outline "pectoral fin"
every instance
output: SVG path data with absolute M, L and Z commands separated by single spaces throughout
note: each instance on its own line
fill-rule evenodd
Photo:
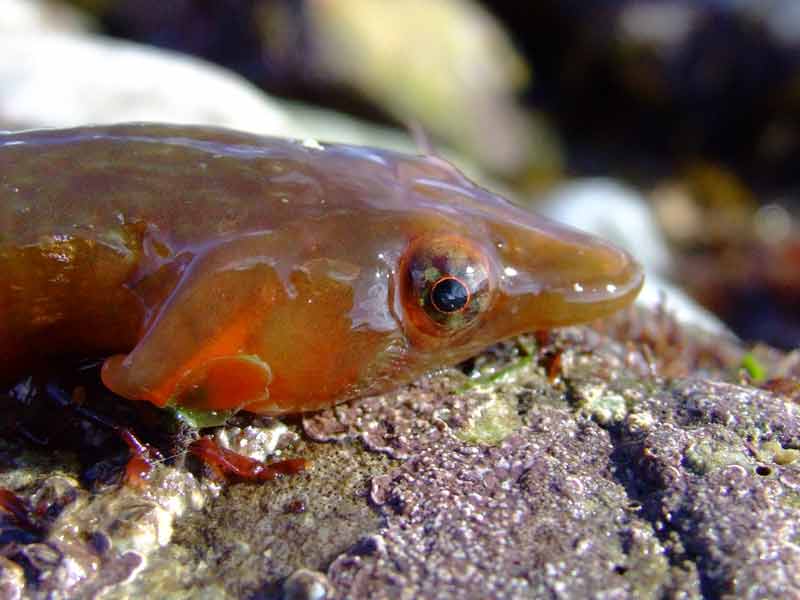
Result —
M 268 386 L 272 379 L 271 371 L 268 365 L 255 355 L 241 355 L 225 356 L 212 359 L 190 371 L 177 383 L 169 404 L 195 410 L 237 410 L 250 404 L 266 401 L 269 397 Z
M 103 366 L 102 380 L 109 389 L 129 399 L 148 401 L 162 407 L 167 405 L 195 410 L 236 410 L 268 400 L 272 375 L 270 367 L 252 346 L 252 339 L 283 290 L 274 270 L 270 265 L 259 262 L 243 265 L 235 248 L 224 247 L 197 259 L 184 271 L 174 292 L 158 309 L 135 348 L 129 354 L 110 357 Z

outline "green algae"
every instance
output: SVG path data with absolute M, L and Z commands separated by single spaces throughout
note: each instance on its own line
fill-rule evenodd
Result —
M 169 407 L 165 410 L 171 411 L 175 418 L 185 423 L 192 428 L 199 429 L 224 425 L 236 411 L 212 411 L 196 410 L 183 407 Z
M 624 395 L 608 389 L 606 382 L 593 382 L 581 383 L 573 388 L 577 402 L 578 408 L 588 414 L 600 425 L 607 425 L 623 421 L 626 417 L 628 412 L 628 403 Z
M 522 426 L 522 421 L 518 413 L 516 402 L 510 399 L 499 396 L 491 396 L 487 401 L 476 408 L 470 416 L 465 427 L 457 432 L 456 436 L 463 441 L 468 443 L 497 445 Z
M 705 475 L 718 469 L 733 465 L 737 465 L 750 470 L 754 463 L 744 452 L 732 448 L 729 442 L 721 442 L 714 440 L 704 440 L 690 445 L 686 450 L 684 456 L 686 465 L 690 470 L 699 475 Z
M 755 383 L 760 383 L 766 380 L 767 376 L 767 372 L 765 366 L 751 352 L 743 356 L 740 364 L 740 368 L 746 371 L 751 380 Z
M 762 443 L 756 454 L 757 458 L 762 462 L 773 462 L 778 465 L 784 466 L 795 462 L 800 456 L 800 450 L 793 448 L 784 448 L 778 441 L 773 440 Z

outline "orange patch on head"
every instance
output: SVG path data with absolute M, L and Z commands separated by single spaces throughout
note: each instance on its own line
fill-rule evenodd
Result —
M 261 362 L 259 367 L 253 366 L 259 362 L 244 353 L 255 315 L 245 310 L 241 315 L 201 347 L 170 376 L 155 388 L 144 392 L 140 397 L 160 407 L 170 404 L 200 409 L 200 405 L 195 404 L 193 399 L 190 407 L 186 401 L 186 388 L 210 377 L 214 387 L 207 392 L 215 394 L 199 404 L 206 410 L 218 410 L 241 407 L 242 403 L 237 403 L 242 394 L 263 383 L 259 394 L 249 399 L 253 401 L 260 399 L 266 392 L 266 387 L 272 379 L 268 365 Z M 235 400 L 225 400 L 224 393 L 228 388 L 234 395 Z M 227 360 L 212 368 L 213 363 L 223 358 Z M 247 365 L 232 366 L 237 361 Z M 225 381 L 229 376 L 231 380 L 226 386 Z
M 173 396 L 173 401 L 176 405 L 197 410 L 237 410 L 250 403 L 266 400 L 268 396 L 268 386 L 272 378 L 268 365 L 257 358 L 247 355 L 237 355 L 212 359 L 201 367 L 192 371 L 178 383 Z

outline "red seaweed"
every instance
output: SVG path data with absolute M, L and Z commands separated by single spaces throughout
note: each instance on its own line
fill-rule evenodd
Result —
M 189 451 L 200 459 L 206 464 L 221 478 L 232 478 L 247 481 L 268 481 L 280 476 L 296 474 L 306 469 L 307 461 L 301 458 L 284 460 L 268 463 L 256 460 L 222 447 L 210 437 L 202 437 L 189 446 Z

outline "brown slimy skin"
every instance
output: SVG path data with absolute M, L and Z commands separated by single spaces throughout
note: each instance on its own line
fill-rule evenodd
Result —
M 601 240 L 537 217 L 474 184 L 441 159 L 345 145 L 306 143 L 213 128 L 148 124 L 21 132 L 0 137 L 0 380 L 21 375 L 56 355 L 111 355 L 103 367 L 103 383 L 126 398 L 204 410 L 241 409 L 264 414 L 300 413 L 393 388 L 435 367 L 457 363 L 498 340 L 526 331 L 584 322 L 609 314 L 630 303 L 642 285 L 641 270 L 628 254 Z

